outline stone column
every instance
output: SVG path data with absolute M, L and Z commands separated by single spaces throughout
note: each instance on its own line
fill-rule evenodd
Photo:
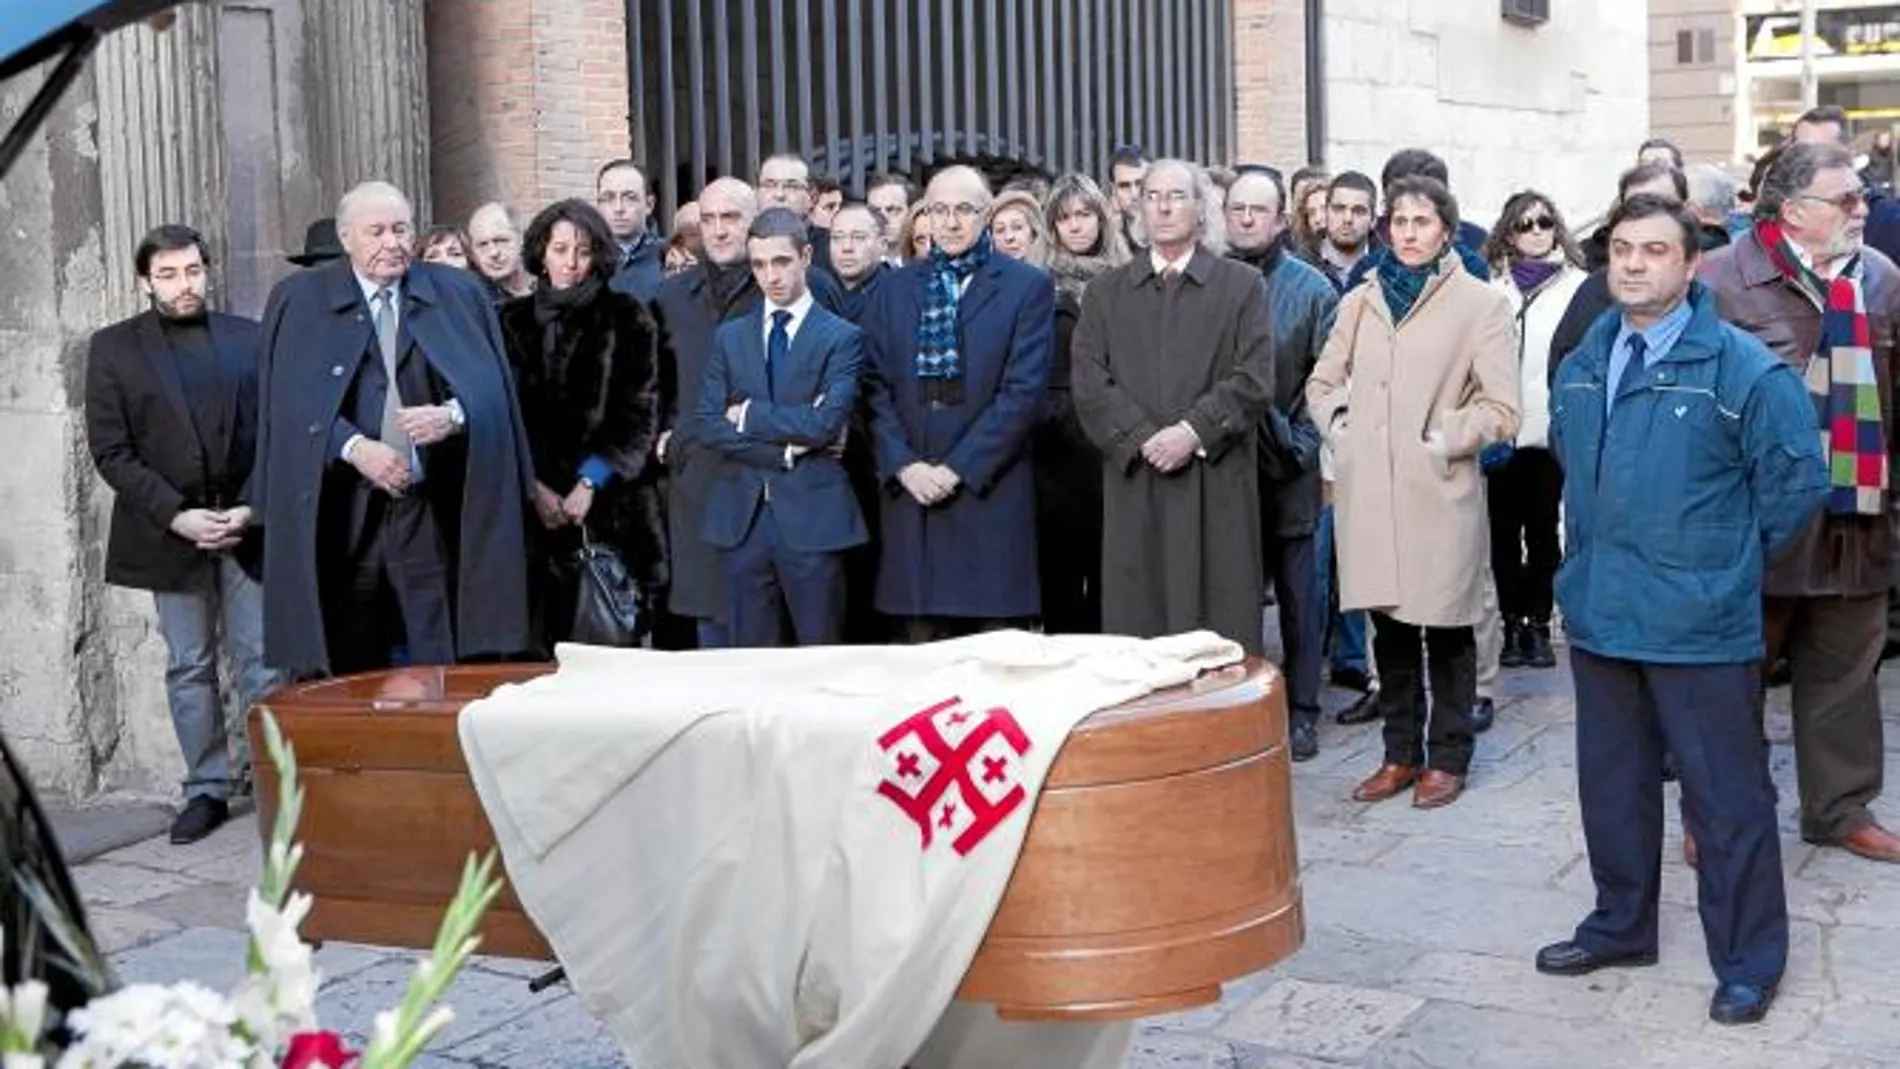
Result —
M 150 595 L 106 589 L 101 576 L 110 494 L 95 476 L 84 438 L 83 391 L 86 348 L 91 331 L 138 309 L 132 251 L 142 232 L 161 221 L 182 220 L 203 225 L 216 249 L 222 166 L 215 95 L 215 8 L 191 5 L 163 35 L 139 25 L 106 41 L 0 191 L 10 232 L 0 254 L 9 282 L 0 299 L 0 439 L 9 443 L 9 461 L 0 472 L 0 592 L 0 698 L 7 734 L 40 787 L 53 795 L 80 796 L 117 782 L 159 787 L 175 777 L 179 761 L 163 703 L 163 656 L 149 618 Z M 15 116 L 38 79 L 28 76 L 9 84 L 0 111 Z
M 303 75 L 304 97 L 311 123 L 316 168 L 333 199 L 361 181 L 375 179 L 390 181 L 407 193 L 421 215 L 430 203 L 428 75 L 422 0 L 327 0 L 306 6 L 307 60 Z

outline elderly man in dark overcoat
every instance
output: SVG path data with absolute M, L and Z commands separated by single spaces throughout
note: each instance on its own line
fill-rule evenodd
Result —
M 960 165 L 938 173 L 926 192 L 934 243 L 931 256 L 886 278 L 860 323 L 872 343 L 865 384 L 872 417 L 872 435 L 881 487 L 881 555 L 875 601 L 879 612 L 901 619 L 901 638 L 925 642 L 1025 622 L 1041 613 L 1035 534 L 1035 492 L 1028 440 L 1047 389 L 1054 339 L 1054 285 L 1045 273 L 992 251 L 987 225 L 991 194 L 981 174 Z
M 298 676 L 519 654 L 529 647 L 526 521 L 533 480 L 526 440 L 494 313 L 475 276 L 452 268 L 410 261 L 414 213 L 405 195 L 386 183 L 369 182 L 344 195 L 336 215 L 347 258 L 289 277 L 274 289 L 264 314 L 260 374 L 262 411 L 252 500 L 264 520 L 265 657 L 269 664 Z
M 1103 626 L 1110 633 L 1151 636 L 1202 628 L 1215 630 L 1257 655 L 1262 647 L 1263 566 L 1256 434 L 1274 398 L 1274 343 L 1267 294 L 1258 270 L 1225 258 L 1224 220 L 1215 190 L 1202 169 L 1181 161 L 1159 160 L 1143 176 L 1141 219 L 1147 252 L 1093 282 L 1086 292 L 1073 351 L 1073 395 L 1082 426 L 1104 454 Z

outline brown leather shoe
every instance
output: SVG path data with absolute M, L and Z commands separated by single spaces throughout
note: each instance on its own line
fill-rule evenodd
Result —
M 1354 801 L 1374 803 L 1389 799 L 1412 785 L 1417 777 L 1417 771 L 1414 767 L 1392 764 L 1386 764 L 1356 787 L 1352 794 Z
M 1465 785 L 1465 777 L 1435 769 L 1427 769 L 1417 778 L 1412 805 L 1419 809 L 1433 809 L 1449 805 L 1460 797 Z
M 1838 840 L 1836 845 L 1858 856 L 1870 860 L 1887 863 L 1900 863 L 1900 837 L 1888 831 L 1876 822 L 1871 822 L 1859 830 Z

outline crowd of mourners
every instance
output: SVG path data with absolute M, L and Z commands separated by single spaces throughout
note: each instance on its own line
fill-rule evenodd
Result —
M 1653 957 L 1662 781 L 1682 778 L 1687 850 L 1730 894 L 1703 900 L 1717 975 L 1765 997 L 1733 997 L 1718 1018 L 1764 1013 L 1785 955 L 1785 912 L 1759 713 L 1765 677 L 1792 680 L 1802 835 L 1879 861 L 1900 861 L 1900 844 L 1871 813 L 1884 767 L 1876 669 L 1890 649 L 1892 373 L 1900 310 L 1900 204 L 1890 198 L 1891 140 L 1863 168 L 1838 110 L 1816 109 L 1742 181 L 1659 140 L 1640 146 L 1596 226 L 1577 228 L 1548 194 L 1515 192 L 1488 229 L 1462 213 L 1446 163 L 1423 148 L 1394 153 L 1378 171 L 1203 165 L 1118 149 L 1103 183 L 1084 173 L 992 183 L 970 166 L 870 178 L 859 201 L 791 154 L 705 185 L 660 228 L 649 174 L 628 158 L 601 167 L 593 197 L 548 204 L 522 226 L 507 205 L 484 205 L 462 226 L 420 227 L 400 190 L 365 182 L 318 225 L 258 323 L 207 311 L 207 244 L 187 226 L 155 228 L 135 257 L 152 310 L 98 332 L 88 370 L 88 431 L 101 473 L 118 492 L 107 578 L 155 591 L 189 799 L 173 838 L 189 842 L 225 819 L 231 781 L 215 668 L 221 643 L 239 664 L 242 703 L 281 681 L 399 666 L 535 657 L 617 623 L 622 641 L 669 649 L 930 641 L 999 628 L 1152 635 L 1207 627 L 1261 654 L 1264 605 L 1276 610 L 1293 760 L 1319 752 L 1322 682 L 1355 692 L 1339 723 L 1383 722 L 1384 758 L 1352 795 L 1436 809 L 1462 796 L 1502 668 L 1552 669 L 1559 610 L 1579 693 L 1579 763 L 1594 870 L 1617 890 L 1540 968 L 1569 973 Z

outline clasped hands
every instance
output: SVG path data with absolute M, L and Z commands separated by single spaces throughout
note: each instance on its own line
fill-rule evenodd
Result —
M 1162 473 L 1171 473 L 1180 469 L 1189 462 L 1200 448 L 1200 442 L 1193 430 L 1183 423 L 1176 423 L 1163 428 L 1150 436 L 1142 446 L 1141 455 L 1150 466 Z
M 369 482 L 392 496 L 401 496 L 406 493 L 413 477 L 409 457 L 377 440 L 364 438 L 357 440 L 349 452 L 348 461 Z M 399 408 L 396 421 L 416 447 L 433 445 L 449 437 L 459 429 L 448 405 L 423 405 Z
M 571 524 L 576 525 L 583 523 L 591 509 L 594 498 L 594 489 L 578 481 L 565 498 L 559 495 L 537 479 L 534 490 L 534 506 L 537 516 L 549 531 Z
M 244 532 L 251 522 L 253 512 L 249 506 L 240 506 L 222 510 L 199 508 L 185 509 L 176 514 L 169 525 L 173 533 L 190 542 L 199 550 L 214 552 L 235 548 L 242 540 Z

